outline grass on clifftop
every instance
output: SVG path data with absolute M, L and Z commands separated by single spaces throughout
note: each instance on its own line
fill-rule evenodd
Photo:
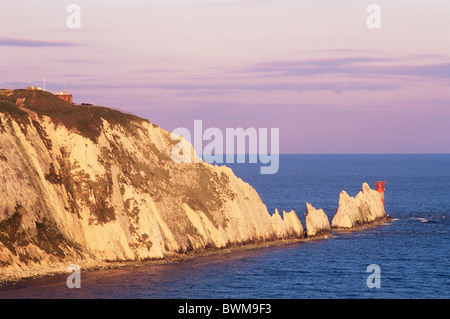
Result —
M 70 130 L 76 130 L 83 136 L 90 139 L 95 142 L 100 134 L 102 126 L 102 118 L 109 122 L 112 126 L 117 125 L 130 129 L 132 126 L 132 122 L 139 122 L 148 121 L 134 115 L 128 114 L 102 106 L 81 106 L 71 104 L 46 91 L 38 91 L 22 89 L 18 89 L 8 96 L 0 96 L 0 112 L 8 113 L 22 124 L 27 116 L 27 113 L 23 111 L 15 105 L 15 101 L 19 98 L 25 98 L 24 107 L 40 115 L 44 115 L 50 117 L 56 125 L 63 125 Z

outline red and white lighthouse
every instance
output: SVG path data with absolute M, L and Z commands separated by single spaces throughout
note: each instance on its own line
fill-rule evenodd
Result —
M 384 197 L 385 189 L 385 185 L 386 181 L 375 181 L 375 189 L 380 195 L 383 205 L 384 207 L 385 203 L 385 199 Z

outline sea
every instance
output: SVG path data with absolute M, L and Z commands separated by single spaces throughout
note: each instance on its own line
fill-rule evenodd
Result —
M 172 263 L 136 265 L 113 269 L 82 272 L 80 278 L 81 287 L 70 289 L 66 286 L 67 275 L 38 278 L 0 286 L 0 298 L 45 298 L 206 299 L 368 299 L 449 299 L 450 292 L 450 154 L 402 154 L 300 155 L 286 154 L 280 156 L 279 172 L 272 175 L 260 175 L 260 164 L 228 164 L 236 174 L 255 188 L 271 214 L 276 208 L 281 212 L 295 210 L 303 224 L 306 202 L 324 210 L 331 221 L 337 207 L 340 193 L 343 189 L 351 196 L 356 196 L 365 181 L 374 189 L 374 181 L 386 181 L 385 210 L 392 218 L 392 222 L 352 232 L 334 232 L 331 238 L 206 255 Z

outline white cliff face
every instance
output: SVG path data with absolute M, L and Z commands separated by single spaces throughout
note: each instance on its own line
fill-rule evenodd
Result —
M 316 210 L 310 203 L 306 203 L 305 220 L 308 238 L 313 237 L 323 236 L 327 237 L 328 236 L 332 236 L 330 225 L 329 221 L 327 216 L 322 209 Z
M 281 239 L 292 237 L 296 238 L 300 238 L 304 237 L 304 230 L 302 225 L 297 215 L 294 210 L 287 212 L 283 211 L 283 219 L 276 208 L 274 213 L 271 217 L 277 237 Z
M 47 92 L 22 93 L 28 95 L 20 109 L 8 102 L 14 95 L 0 99 L 0 279 L 17 278 L 62 271 L 71 263 L 90 266 L 112 261 L 159 259 L 206 248 L 221 248 L 233 245 L 303 237 L 303 228 L 295 212 L 283 213 L 283 218 L 277 213 L 271 216 L 255 190 L 248 184 L 235 176 L 230 168 L 214 166 L 206 163 L 174 163 L 171 159 L 172 146 L 179 141 L 172 141 L 170 133 L 144 120 L 103 108 L 76 109 L 73 116 L 84 116 L 83 121 L 68 117 L 63 112 L 56 117 L 49 113 L 48 109 L 40 109 L 39 94 L 49 103 L 57 104 Z
M 362 189 L 355 197 L 351 197 L 344 191 L 341 192 L 337 211 L 332 221 L 332 227 L 339 229 L 351 229 L 356 227 L 370 224 L 387 218 L 384 207 L 378 192 L 370 188 L 367 183 L 363 183 Z

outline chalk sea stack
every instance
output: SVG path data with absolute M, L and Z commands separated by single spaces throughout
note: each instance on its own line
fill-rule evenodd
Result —
M 332 228 L 335 229 L 348 230 L 391 220 L 390 216 L 386 214 L 384 206 L 380 196 L 378 192 L 370 188 L 367 183 L 363 183 L 361 191 L 354 197 L 349 196 L 345 191 L 342 191 L 339 198 L 339 203 L 335 215 L 332 220 Z
M 304 235 L 304 230 L 302 225 L 297 215 L 294 210 L 287 212 L 283 211 L 283 217 L 279 214 L 278 209 L 275 209 L 275 213 L 271 216 L 275 231 L 278 238 L 286 236 L 287 233 L 289 237 L 300 238 L 306 237 Z
M 328 237 L 332 236 L 330 225 L 328 218 L 324 211 L 322 209 L 316 210 L 310 203 L 306 203 L 307 208 L 304 214 L 305 216 L 305 221 L 307 232 L 307 238 L 320 237 Z
M 94 267 L 113 261 L 135 261 L 151 259 L 161 259 L 207 248 L 220 248 L 251 243 L 303 238 L 303 228 L 295 212 L 271 215 L 253 187 L 234 175 L 231 168 L 204 163 L 174 163 L 171 157 L 172 146 L 179 140 L 171 140 L 171 133 L 144 119 L 104 107 L 73 105 L 46 91 L 0 90 L 0 281 L 66 271 L 67 265 L 74 263 L 84 267 Z

